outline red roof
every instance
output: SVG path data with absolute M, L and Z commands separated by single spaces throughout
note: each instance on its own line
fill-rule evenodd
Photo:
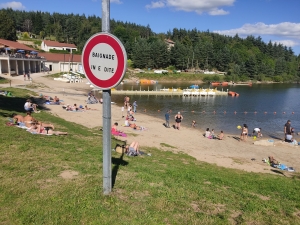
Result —
M 165 39 L 165 41 L 171 44 L 175 44 L 175 42 L 169 39 Z
M 37 55 L 40 56 L 45 57 L 47 61 L 58 62 L 81 62 L 81 55 L 77 55 L 73 54 L 73 59 L 71 54 L 67 54 L 51 53 L 44 53 L 41 52 Z
M 18 42 L 6 40 L 4 39 L 0 39 L 0 46 L 1 44 L 11 49 L 17 49 L 31 51 L 36 51 L 36 50 L 25 45 Z
M 44 40 L 44 44 L 48 46 L 49 47 L 66 47 L 73 48 L 77 48 L 75 44 L 63 43 L 58 42 L 56 41 Z

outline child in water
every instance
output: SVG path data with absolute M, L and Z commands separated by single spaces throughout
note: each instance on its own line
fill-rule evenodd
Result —
M 196 126 L 196 122 L 197 121 L 193 120 L 191 125 L 194 129 Z

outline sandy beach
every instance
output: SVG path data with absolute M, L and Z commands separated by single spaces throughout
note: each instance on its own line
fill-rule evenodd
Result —
M 273 138 L 274 142 L 270 143 L 268 137 L 264 137 L 259 140 L 254 141 L 250 136 L 246 142 L 238 141 L 240 133 L 238 129 L 236 135 L 228 135 L 224 129 L 225 136 L 224 140 L 215 140 L 202 137 L 205 130 L 196 129 L 189 127 L 182 126 L 180 130 L 176 130 L 172 128 L 165 128 L 164 124 L 164 118 L 158 118 L 147 115 L 147 112 L 138 112 L 135 116 L 137 125 L 144 126 L 148 130 L 138 131 L 122 126 L 125 120 L 122 116 L 121 107 L 116 105 L 112 104 L 111 112 L 112 112 L 111 123 L 119 122 L 119 129 L 128 134 L 126 138 L 118 137 L 122 140 L 126 140 L 130 143 L 134 140 L 140 142 L 141 148 L 148 146 L 175 152 L 183 152 L 192 156 L 198 160 L 224 167 L 238 169 L 250 172 L 272 173 L 275 174 L 274 169 L 262 161 L 265 157 L 272 156 L 280 162 L 295 169 L 299 168 L 300 158 L 300 148 Z M 38 87 L 33 90 L 39 94 L 48 95 L 52 97 L 57 96 L 67 104 L 87 105 L 85 103 L 87 92 L 90 89 L 86 79 L 81 83 L 67 83 L 56 81 L 51 78 L 43 77 L 44 74 L 32 74 L 33 82 Z M 49 112 L 66 120 L 80 124 L 90 128 L 98 127 L 102 126 L 102 104 L 90 104 L 87 106 L 95 110 L 88 110 L 84 112 L 75 113 L 66 111 L 59 105 L 44 105 L 49 108 Z M 2 76 L 12 80 L 11 84 L 0 84 L 0 87 L 21 87 L 25 84 L 29 84 L 29 81 L 24 81 L 23 76 L 13 77 Z M 174 117 L 177 112 L 172 112 L 170 116 L 170 125 L 175 124 Z M 96 135 L 95 138 L 100 138 Z M 48 113 L 44 111 L 41 113 Z

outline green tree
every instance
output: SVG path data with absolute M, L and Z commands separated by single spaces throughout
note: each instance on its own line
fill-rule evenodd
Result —
M 139 39 L 135 45 L 133 49 L 133 55 L 132 60 L 133 58 L 133 64 L 135 68 L 146 68 L 149 66 L 151 66 L 152 61 L 149 59 L 151 59 L 150 55 L 151 50 L 150 45 L 145 39 Z
M 152 56 L 154 60 L 155 66 L 154 68 L 165 68 L 169 66 L 170 64 L 170 51 L 169 51 L 167 46 L 164 41 L 160 40 L 157 41 L 151 44 L 151 56 Z
M 245 63 L 246 71 L 247 75 L 246 73 L 247 76 L 253 78 L 256 74 L 257 76 L 257 66 L 255 57 L 251 55 L 247 61 Z
M 175 66 L 178 69 L 182 70 L 187 69 L 188 60 L 189 54 L 188 55 L 188 50 L 183 44 L 179 43 L 176 42 L 174 47 L 172 48 L 171 49 L 170 56 L 171 64 Z
M 33 15 L 34 20 L 33 21 L 33 33 L 35 34 L 39 34 L 43 29 L 43 24 L 42 15 L 40 11 L 37 11 L 35 15 Z
M 8 40 L 15 41 L 17 40 L 16 31 L 14 22 L 3 9 L 2 11 L 1 9 L 0 14 L 0 38 Z

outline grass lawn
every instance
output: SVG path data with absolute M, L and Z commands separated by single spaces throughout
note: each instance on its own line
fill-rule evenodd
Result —
M 113 191 L 110 195 L 104 197 L 102 187 L 102 132 L 97 129 L 90 129 L 55 117 L 45 111 L 34 115 L 37 119 L 55 124 L 57 130 L 69 132 L 68 136 L 55 136 L 33 135 L 20 128 L 6 126 L 5 123 L 12 112 L 23 113 L 23 106 L 25 101 L 32 93 L 26 90 L 9 88 L 15 97 L 11 98 L 0 96 L 0 137 L 0 224 L 143 224 L 273 224 L 300 224 L 300 177 L 298 173 L 289 173 L 290 177 L 266 174 L 248 173 L 237 170 L 223 168 L 198 161 L 185 154 L 176 154 L 153 148 L 144 148 L 143 151 L 150 152 L 152 156 L 129 157 L 112 151 L 112 169 Z M 112 145 L 121 144 L 118 140 L 112 139 Z M 169 144 L 161 143 L 162 147 Z
M 0 84 L 3 84 L 11 82 L 10 81 L 10 80 L 6 78 L 0 77 Z

